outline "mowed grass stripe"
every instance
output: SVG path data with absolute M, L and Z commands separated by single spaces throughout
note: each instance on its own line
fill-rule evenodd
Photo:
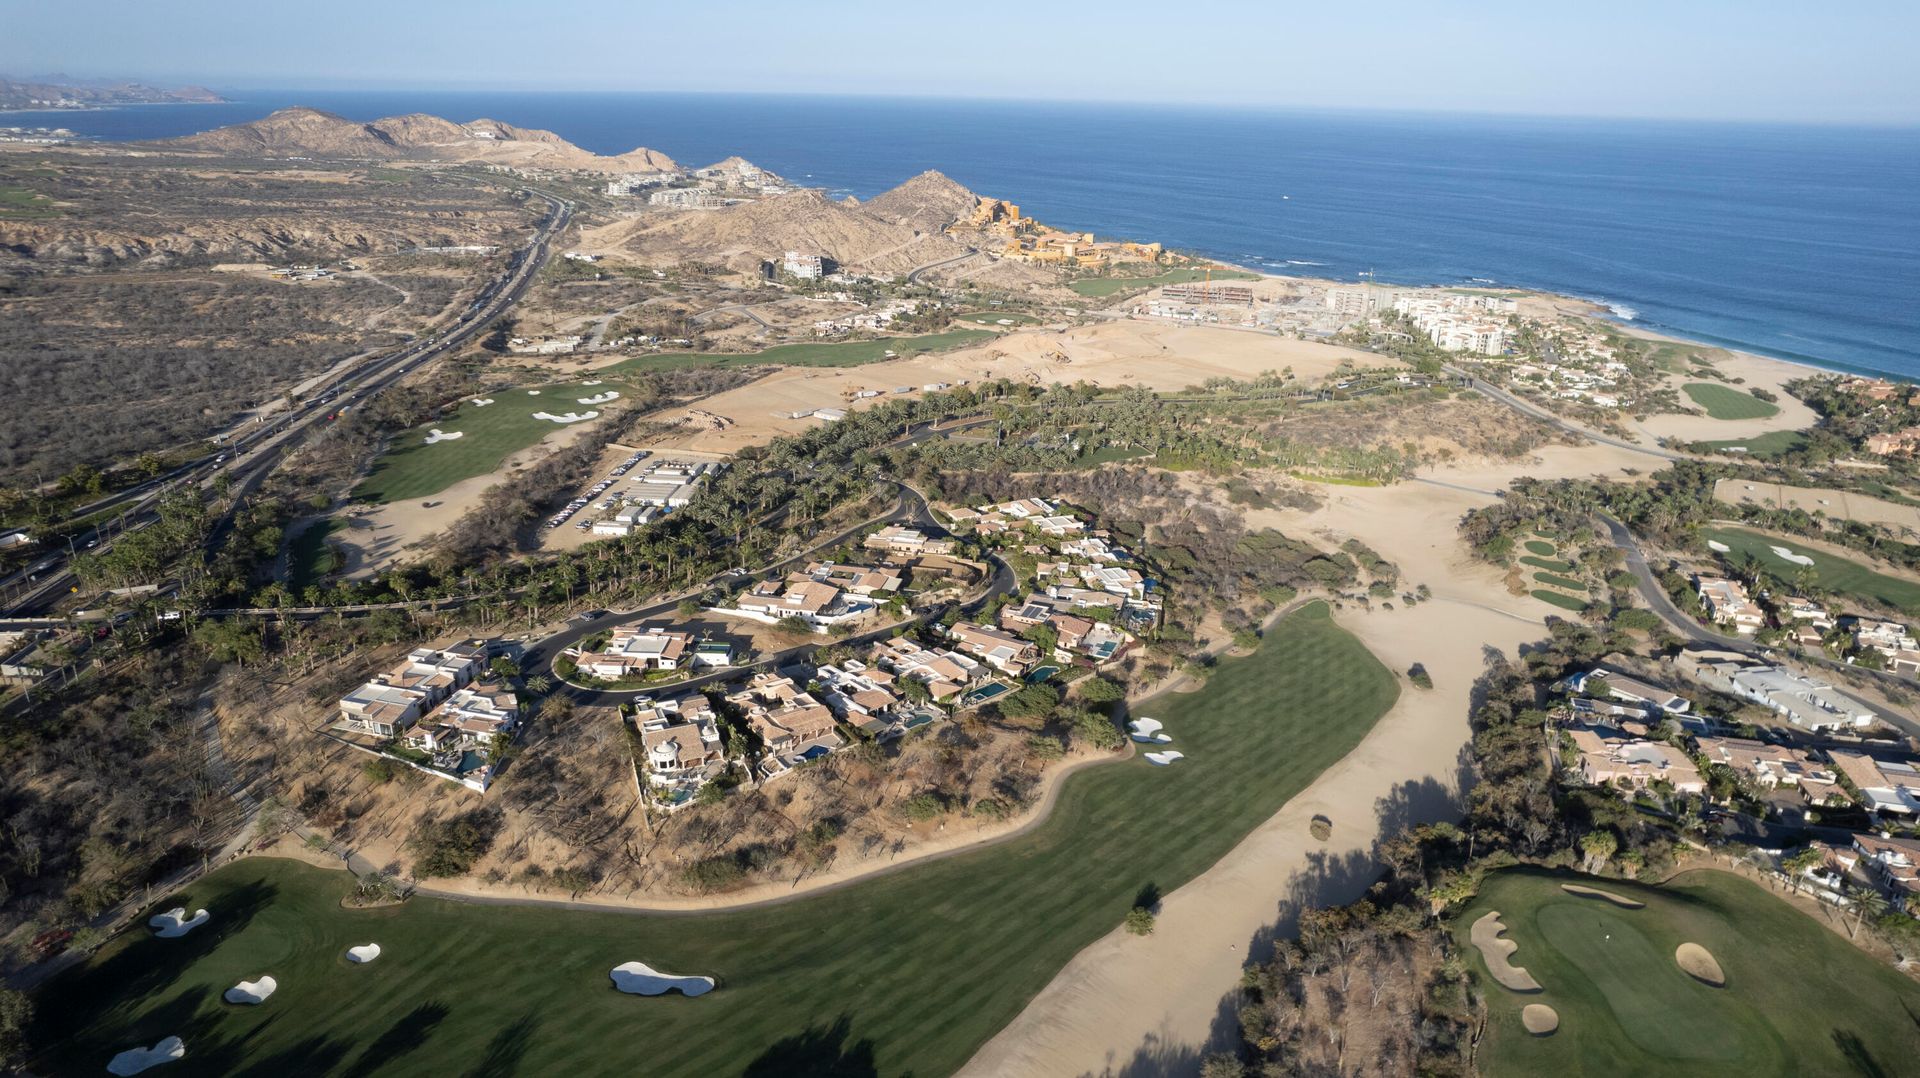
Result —
M 135 936 L 118 940 L 45 994 L 40 1034 L 59 1043 L 39 1069 L 52 1073 L 97 1071 L 111 1050 L 175 1033 L 189 1039 L 193 1055 L 227 1072 L 304 1053 L 315 1060 L 360 1050 L 424 1004 L 446 1007 L 415 1049 L 392 1057 L 381 1074 L 458 1074 L 498 1065 L 504 1053 L 525 1074 L 645 1069 L 654 1073 L 738 1074 L 757 1061 L 778 1071 L 803 1041 L 820 1057 L 868 1059 L 880 1073 L 949 1074 L 1017 1013 L 1077 951 L 1115 928 L 1144 885 L 1170 892 L 1208 867 L 1357 743 L 1398 696 L 1398 680 L 1315 603 L 1279 621 L 1252 656 L 1224 662 L 1201 692 L 1160 696 L 1137 710 L 1162 720 L 1188 759 L 1157 769 L 1136 758 L 1080 771 L 1066 780 L 1049 821 L 1020 838 L 779 906 L 690 916 L 645 916 L 415 900 L 395 909 L 369 912 L 340 909 L 346 877 L 287 861 L 240 861 L 198 883 L 184 900 L 220 912 L 251 886 L 270 893 L 261 916 L 235 928 L 209 955 L 166 952 Z M 624 960 L 720 979 L 721 990 L 697 1000 L 629 998 L 612 990 L 606 971 Z M 245 973 L 274 972 L 290 1002 L 271 1022 L 235 1015 L 215 1001 L 237 972 L 271 951 L 285 957 Z M 335 962 L 336 949 L 370 938 L 393 948 L 365 970 L 348 971 Z M 167 967 L 169 982 L 123 993 L 113 977 L 157 962 Z M 120 1021 L 104 1017 L 117 1002 L 131 1007 Z

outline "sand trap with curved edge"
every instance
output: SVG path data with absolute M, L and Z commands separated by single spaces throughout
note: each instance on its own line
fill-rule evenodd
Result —
M 1538 992 L 1543 988 L 1524 968 L 1511 964 L 1509 959 L 1519 944 L 1501 937 L 1507 927 L 1501 922 L 1499 911 L 1490 911 L 1474 922 L 1470 930 L 1470 941 L 1480 952 L 1492 976 L 1504 987 L 1517 992 Z
M 588 380 L 581 383 L 582 386 L 597 386 L 603 384 L 603 380 L 595 379 L 593 380 Z
M 177 938 L 185 935 L 209 920 L 209 912 L 204 909 L 197 910 L 191 919 L 187 919 L 184 907 L 177 907 L 150 918 L 149 923 L 156 931 L 156 936 L 160 938 Z
M 1675 951 L 1675 961 L 1683 971 L 1703 983 L 1713 987 L 1725 987 L 1725 976 L 1716 959 L 1703 946 L 1690 942 L 1684 942 Z
M 1712 551 L 1723 554 L 1731 552 L 1731 548 L 1727 544 L 1714 540 L 1708 540 L 1707 544 Z
M 110 1074 L 121 1076 L 138 1074 L 152 1067 L 181 1060 L 185 1054 L 184 1042 L 177 1036 L 170 1036 L 159 1041 L 151 1048 L 142 1047 L 125 1050 L 112 1057 L 106 1068 Z
M 532 418 L 542 419 L 561 424 L 572 424 L 596 418 L 600 412 L 591 410 L 584 413 L 569 412 L 558 415 L 542 411 L 533 413 Z
M 679 976 L 662 973 L 641 962 L 633 961 L 616 966 L 609 974 L 618 991 L 632 994 L 655 996 L 671 991 L 678 991 L 687 996 L 698 996 L 714 990 L 715 982 L 711 977 L 697 976 Z
M 484 407 L 494 404 L 495 400 L 491 398 L 480 398 L 471 400 L 472 405 L 476 407 Z
M 1559 1022 L 1557 1012 L 1550 1006 L 1535 1003 L 1526 1005 L 1522 1010 L 1521 1017 L 1524 1028 L 1530 1033 L 1537 1036 L 1551 1035 L 1557 1029 Z
M 369 944 L 353 946 L 347 949 L 346 956 L 350 961 L 363 964 L 372 962 L 381 955 L 381 946 L 374 942 Z
M 269 975 L 264 975 L 253 981 L 242 981 L 224 992 L 224 998 L 228 1003 L 255 1005 L 262 1003 L 277 990 L 277 980 Z
M 620 398 L 621 394 L 616 391 L 609 390 L 592 396 L 577 399 L 577 403 L 585 405 L 594 406 L 609 403 Z
M 526 390 L 527 395 L 537 396 L 541 394 L 541 390 Z
M 1169 750 L 1165 751 L 1144 753 L 1144 758 L 1151 764 L 1158 766 L 1169 766 L 1175 761 L 1184 758 L 1184 754 L 1176 750 Z
M 464 437 L 464 432 L 444 432 L 437 428 L 430 430 L 424 444 L 431 445 Z
M 1645 903 L 1605 890 L 1573 884 L 1562 884 L 1562 890 L 1569 894 L 1579 897 L 1599 899 L 1627 909 L 1644 909 Z
M 1168 743 L 1172 740 L 1170 735 L 1162 733 L 1163 725 L 1159 720 L 1144 717 L 1129 721 L 1129 727 L 1132 739 L 1137 742 L 1148 743 Z
M 1815 563 L 1813 558 L 1795 553 L 1789 548 L 1770 544 L 1770 550 L 1782 560 L 1800 566 L 1811 566 Z

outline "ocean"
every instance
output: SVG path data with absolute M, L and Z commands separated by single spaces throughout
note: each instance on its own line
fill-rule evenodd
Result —
M 1152 241 L 1273 272 L 1411 284 L 1495 283 L 1588 297 L 1642 328 L 1801 362 L 1920 378 L 1920 128 L 1826 127 L 1350 112 L 1344 113 L 900 98 L 617 93 L 248 91 L 232 104 L 0 115 L 0 125 L 61 125 L 100 139 L 143 139 L 191 133 L 302 103 L 361 120 L 417 110 L 461 121 L 484 117 L 553 131 L 594 152 L 617 153 L 641 144 L 702 165 L 736 153 L 796 181 L 868 198 L 924 169 L 936 169 L 1056 227 Z

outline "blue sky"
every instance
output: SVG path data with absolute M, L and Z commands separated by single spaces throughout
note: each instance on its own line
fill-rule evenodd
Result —
M 1910 124 L 1920 121 L 1920 0 L 1531 2 L 1212 0 L 1072 2 L 979 0 L 937 5 L 907 0 L 672 2 L 441 0 L 309 0 L 305 2 L 0 0 L 0 73 L 123 76 L 224 87 L 762 91 L 1238 104 L 1290 108 L 1369 108 L 1574 115 Z

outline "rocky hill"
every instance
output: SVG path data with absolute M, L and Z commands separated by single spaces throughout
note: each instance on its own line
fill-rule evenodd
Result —
M 955 222 L 969 217 L 979 199 L 975 193 L 938 171 L 928 170 L 861 205 L 868 215 L 899 224 L 907 225 L 922 232 L 937 233 Z
M 897 274 L 965 250 L 954 238 L 918 227 L 913 222 L 931 223 L 939 214 L 910 193 L 892 201 L 893 212 L 877 214 L 872 210 L 895 191 L 862 205 L 832 200 L 816 190 L 805 191 L 713 209 L 654 212 L 591 231 L 582 241 L 590 249 L 623 252 L 646 264 L 691 261 L 719 262 L 748 273 L 763 261 L 790 249 L 825 254 L 851 270 Z
M 389 117 L 363 123 L 312 108 L 296 107 L 277 111 L 263 119 L 156 143 L 171 149 L 209 152 L 232 156 L 281 157 L 395 161 L 470 162 L 553 168 L 572 168 L 613 172 L 669 172 L 677 167 L 669 157 L 643 147 L 612 157 L 591 154 L 549 131 L 519 128 L 486 118 L 462 124 L 423 114 Z
M 216 103 L 226 100 L 205 87 L 191 86 L 172 89 L 158 88 L 134 82 L 116 82 L 108 80 L 84 80 L 55 75 L 19 80 L 0 76 L 0 108 L 19 109 L 46 107 L 48 102 L 61 102 L 63 107 L 92 107 L 136 103 Z

